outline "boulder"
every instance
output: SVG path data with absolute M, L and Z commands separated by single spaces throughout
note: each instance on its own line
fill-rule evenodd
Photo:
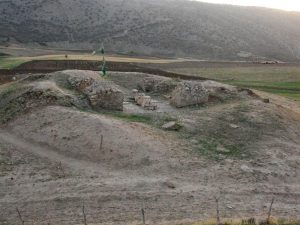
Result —
M 248 173 L 252 173 L 253 171 L 253 169 L 244 164 L 243 165 L 242 164 L 240 168 L 243 172 Z
M 200 104 L 207 103 L 208 101 L 209 93 L 207 89 L 203 86 L 201 82 L 189 81 L 185 81 L 180 83 L 179 83 L 175 89 L 173 91 L 171 95 L 170 103 L 174 106 L 178 107 L 182 107 Z
M 181 125 L 174 121 L 170 121 L 172 122 L 169 122 L 163 125 L 162 128 L 166 130 L 179 130 L 181 127 Z

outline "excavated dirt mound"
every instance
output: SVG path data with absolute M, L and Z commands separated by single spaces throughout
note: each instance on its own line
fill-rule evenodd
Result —
M 15 82 L 3 86 L 0 90 L 0 114 L 1 118 L 0 122 L 5 122 L 16 115 L 40 106 L 54 105 L 73 106 L 83 109 L 91 109 L 98 110 L 102 109 L 115 110 L 123 110 L 123 105 L 124 95 L 117 85 L 112 82 L 101 77 L 97 72 L 73 70 L 66 70 L 66 71 L 49 74 L 44 74 L 32 75 Z
M 147 224 L 156 224 L 201 220 L 215 217 L 215 197 L 219 195 L 221 218 L 242 218 L 247 217 L 266 218 L 271 199 L 275 196 L 272 214 L 277 217 L 299 218 L 300 212 L 300 153 L 300 107 L 293 102 L 262 93 L 256 93 L 270 99 L 270 104 L 248 91 L 239 90 L 234 87 L 207 81 L 202 83 L 210 93 L 219 97 L 205 104 L 177 109 L 171 106 L 168 98 L 155 92 L 148 93 L 152 98 L 157 100 L 159 108 L 155 111 L 146 111 L 131 101 L 130 93 L 147 74 L 131 73 L 113 73 L 108 81 L 124 93 L 124 112 L 108 111 L 94 111 L 80 90 L 88 86 L 94 75 L 86 73 L 85 82 L 74 86 L 69 81 L 70 75 L 82 72 L 67 71 L 52 74 L 29 77 L 21 83 L 25 89 L 6 91 L 4 97 L 8 102 L 27 90 L 51 90 L 51 96 L 63 96 L 63 104 L 56 100 L 37 105 L 14 115 L 0 127 L 0 224 L 15 224 L 19 222 L 16 206 L 27 224 L 83 224 L 82 206 L 84 203 L 87 222 L 91 224 L 141 224 L 141 207 L 145 208 Z M 169 131 L 162 128 L 165 123 L 175 122 L 181 126 L 175 131 Z M 31 103 L 49 99 L 37 97 Z M 81 110 L 85 105 L 90 111 Z M 9 86 L 0 86 L 1 91 Z

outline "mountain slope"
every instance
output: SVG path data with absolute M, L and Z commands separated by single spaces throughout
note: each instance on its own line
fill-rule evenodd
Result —
M 300 61 L 300 13 L 292 13 L 276 10 L 261 8 L 218 5 L 184 0 L 91 0 L 87 1 L 79 0 L 0 0 L 0 41 L 15 40 L 22 43 L 30 43 L 34 42 L 66 48 L 72 48 L 91 49 L 103 41 L 109 52 L 145 54 L 149 55 L 190 56 L 205 59 L 243 59 L 254 60 L 261 58 L 273 59 L 287 61 Z

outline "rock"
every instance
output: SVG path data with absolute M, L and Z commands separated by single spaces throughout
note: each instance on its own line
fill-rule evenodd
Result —
M 170 122 L 169 122 L 163 125 L 162 128 L 166 130 L 178 130 L 182 127 L 177 123 L 178 122 L 172 121 Z
M 170 181 L 165 181 L 164 183 L 163 181 L 163 186 L 164 186 L 171 189 L 175 189 L 176 187 L 174 183 Z
M 240 126 L 233 124 L 228 125 L 232 128 L 236 129 L 240 127 Z
M 232 164 L 234 161 L 231 159 L 226 159 L 225 162 L 229 164 Z
M 262 102 L 266 103 L 270 103 L 270 99 L 266 98 L 262 100 L 264 101 Z
M 221 153 L 230 153 L 230 150 L 226 149 L 224 146 L 220 145 L 217 146 L 217 151 Z
M 191 142 L 193 144 L 198 144 L 200 142 L 198 140 L 194 139 L 192 139 Z
M 189 81 L 186 81 L 179 83 L 171 95 L 170 103 L 174 106 L 178 107 L 182 107 L 194 105 L 206 103 L 208 102 L 208 98 L 209 94 L 206 88 L 204 88 L 201 82 Z
M 245 165 L 243 165 L 239 168 L 244 172 L 248 173 L 252 173 L 253 171 L 253 169 L 244 164 Z

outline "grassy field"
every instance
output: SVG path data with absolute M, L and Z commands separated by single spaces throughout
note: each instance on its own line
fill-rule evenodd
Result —
M 193 68 L 189 67 L 175 68 L 167 68 L 168 71 L 190 75 L 195 75 L 212 79 L 218 80 L 226 83 L 243 87 L 247 87 L 280 95 L 295 100 L 300 100 L 300 66 L 291 66 L 269 65 L 260 65 L 256 67 L 252 66 L 246 67 L 240 67 L 206 68 Z
M 65 55 L 61 54 L 57 54 L 53 55 L 34 56 L 30 57 L 0 57 L 0 69 L 12 69 L 25 62 L 36 60 L 90 60 L 95 60 L 102 61 L 102 56 L 98 55 L 84 54 L 70 54 L 66 59 Z M 105 57 L 106 61 L 117 62 L 139 63 L 154 63 L 159 64 L 179 62 L 183 62 L 185 60 L 179 59 L 163 59 L 151 57 L 145 57 L 141 58 L 125 56 L 112 55 L 108 55 Z
M 17 58 L 7 57 L 0 57 L 0 69 L 12 69 L 25 62 L 27 61 L 22 59 Z
M 227 67 L 226 64 L 221 66 L 212 64 L 208 66 L 196 66 L 194 67 L 190 65 L 185 66 L 185 59 L 165 59 L 146 57 L 140 58 L 136 57 L 109 55 L 105 57 L 107 61 L 118 62 L 138 63 L 146 65 L 148 64 L 152 64 L 161 69 L 176 73 L 199 76 L 217 80 L 226 83 L 255 89 L 283 96 L 291 99 L 300 101 L 300 65 L 293 65 L 287 66 L 278 64 L 276 65 L 238 66 L 240 65 Z M 50 55 L 27 57 L 0 57 L 0 69 L 11 69 L 25 62 L 35 60 L 66 60 L 65 55 L 61 54 L 57 54 L 55 55 Z M 94 56 L 90 54 L 69 54 L 67 60 L 102 60 L 102 56 Z M 180 63 L 180 66 L 176 65 L 176 63 Z M 198 65 L 196 61 L 194 65 Z M 164 65 L 161 68 L 160 65 Z

